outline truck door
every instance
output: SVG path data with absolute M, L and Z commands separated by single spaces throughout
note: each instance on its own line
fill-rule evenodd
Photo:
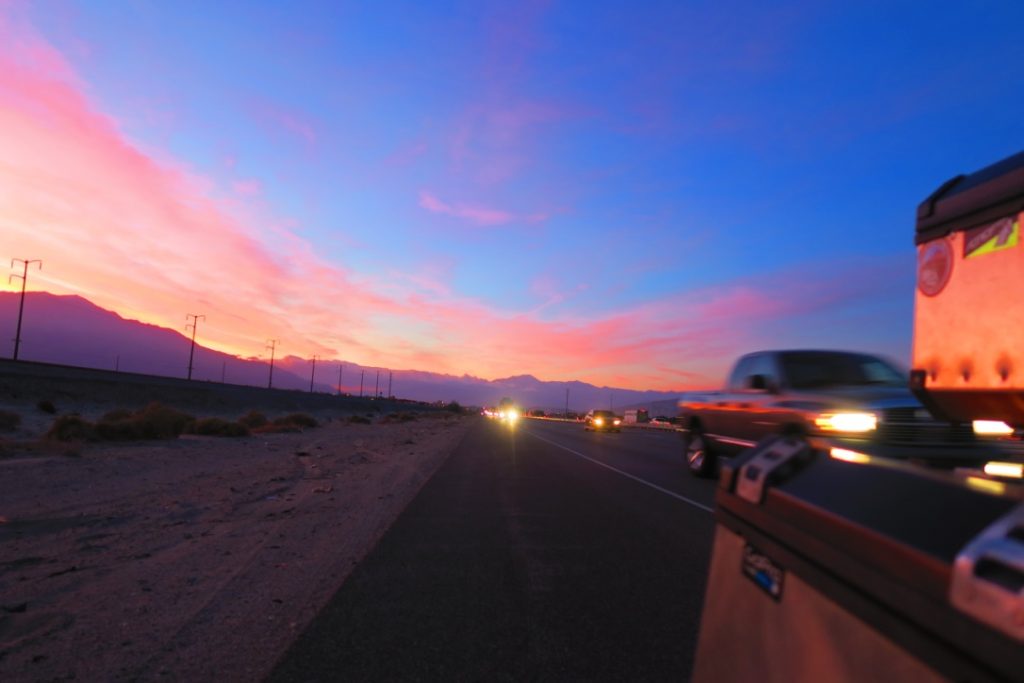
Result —
M 775 406 L 780 377 L 773 353 L 757 353 L 748 357 L 749 361 L 743 369 L 743 376 L 738 379 L 739 385 L 734 394 L 734 406 L 731 429 L 737 438 L 744 441 L 756 443 L 766 436 L 778 432 L 781 416 Z

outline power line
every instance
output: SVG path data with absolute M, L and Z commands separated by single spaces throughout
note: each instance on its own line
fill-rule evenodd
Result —
M 186 324 L 186 332 L 191 326 L 192 332 L 187 380 L 191 380 L 192 374 L 196 332 L 199 319 L 205 320 L 205 315 L 187 314 L 186 318 L 187 322 L 191 318 L 193 322 Z
M 268 389 L 272 388 L 272 384 L 274 361 L 274 356 L 276 348 L 276 344 L 280 341 L 275 339 L 271 339 L 267 341 L 265 349 L 269 349 L 271 352 L 268 385 Z
M 27 260 L 14 258 L 11 262 L 11 268 L 13 269 L 16 262 L 21 262 L 23 265 L 23 274 L 20 275 L 14 274 L 9 275 L 9 284 L 13 279 L 18 278 L 22 279 L 22 284 L 16 333 L 13 357 L 13 360 L 18 360 L 23 313 L 27 280 L 27 275 L 30 264 L 37 263 L 40 271 L 42 267 L 42 261 L 38 259 Z

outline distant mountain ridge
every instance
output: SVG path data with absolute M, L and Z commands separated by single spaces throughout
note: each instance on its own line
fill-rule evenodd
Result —
M 187 373 L 190 340 L 180 332 L 130 319 L 99 307 L 81 296 L 33 292 L 27 293 L 19 359 L 183 378 Z M 569 389 L 569 409 L 575 411 L 611 407 L 616 410 L 675 400 L 677 392 L 640 391 L 596 386 L 579 381 L 547 382 L 526 374 L 491 381 L 467 375 L 455 376 L 420 370 L 393 370 L 392 394 L 398 397 L 426 401 L 457 401 L 465 405 L 493 405 L 506 396 L 527 408 L 563 411 Z M 194 380 L 261 386 L 268 383 L 269 364 L 261 360 L 244 359 L 197 345 L 193 371 Z M 337 391 L 338 365 L 342 365 L 343 391 L 354 394 L 360 393 L 359 380 L 362 374 L 364 395 L 387 394 L 389 370 L 359 365 L 345 361 L 321 361 L 316 364 L 315 390 L 327 392 Z M 273 387 L 309 390 L 312 367 L 308 359 L 287 355 L 274 363 Z M 9 358 L 13 353 L 19 293 L 0 291 L 0 356 Z

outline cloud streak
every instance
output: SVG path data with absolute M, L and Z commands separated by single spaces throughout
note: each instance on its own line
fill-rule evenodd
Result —
M 495 378 L 529 372 L 543 379 L 575 379 L 630 388 L 674 389 L 715 384 L 734 354 L 768 341 L 759 336 L 759 328 L 785 317 L 803 320 L 856 303 L 894 285 L 884 268 L 865 277 L 863 263 L 844 268 L 804 266 L 760 281 L 737 282 L 690 292 L 601 316 L 544 320 L 538 314 L 499 310 L 453 290 L 447 281 L 455 262 L 398 279 L 390 274 L 360 273 L 324 259 L 318 246 L 302 239 L 288 222 L 266 209 L 259 182 L 238 178 L 223 192 L 185 163 L 163 155 L 158 160 L 140 150 L 85 92 L 84 86 L 63 56 L 27 27 L 0 13 L 0 258 L 42 258 L 47 266 L 30 284 L 56 292 L 80 294 L 123 315 L 181 330 L 186 312 L 207 315 L 199 333 L 204 344 L 245 357 L 262 351 L 266 338 L 282 339 L 282 353 L 345 358 L 362 364 Z M 472 203 L 449 202 L 424 189 L 418 203 L 424 210 L 485 228 L 546 220 L 543 214 L 525 215 Z M 308 142 L 316 141 L 315 132 L 300 125 L 292 131 Z M 540 281 L 538 292 L 554 286 Z M 520 120 L 503 123 L 516 130 Z

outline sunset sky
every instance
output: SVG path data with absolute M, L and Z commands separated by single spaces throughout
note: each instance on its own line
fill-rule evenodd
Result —
M 716 385 L 736 354 L 767 347 L 833 347 L 881 352 L 904 363 L 909 361 L 915 258 L 912 238 L 915 206 L 942 181 L 1024 150 L 1024 4 L 1015 1 L 974 3 L 886 2 L 304 2 L 0 1 L 0 260 L 42 258 L 43 270 L 30 274 L 29 289 L 78 294 L 126 316 L 184 331 L 187 313 L 205 314 L 197 339 L 208 347 L 254 357 L 275 337 L 283 354 L 493 378 L 529 373 L 545 380 L 580 380 L 623 388 L 673 390 Z

